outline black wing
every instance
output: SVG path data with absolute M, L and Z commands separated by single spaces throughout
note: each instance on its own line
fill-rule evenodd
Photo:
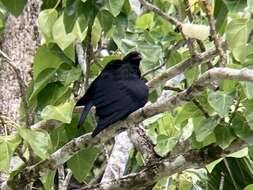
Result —
M 93 136 L 97 135 L 101 131 L 108 126 L 126 117 L 133 112 L 141 107 L 143 107 L 147 101 L 148 93 L 148 89 L 144 82 L 140 80 L 120 81 L 114 80 L 110 77 L 112 76 L 108 76 L 102 80 L 106 83 L 97 86 L 96 90 L 92 99 L 93 104 L 96 106 L 96 115 L 99 117 L 98 124 L 92 135 Z
M 105 67 L 98 77 L 93 81 L 85 94 L 82 98 L 77 101 L 76 106 L 80 106 L 84 105 L 84 106 L 88 104 L 92 98 L 95 92 L 95 90 L 97 87 L 97 85 L 102 86 L 103 86 L 103 79 L 108 75 L 114 75 L 114 73 L 125 63 L 120 60 L 114 60 L 110 62 L 105 66 Z

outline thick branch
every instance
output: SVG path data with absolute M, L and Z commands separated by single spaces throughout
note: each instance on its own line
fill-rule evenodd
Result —
M 158 157 L 153 148 L 154 147 L 151 141 L 147 135 L 145 134 L 145 130 L 140 126 L 142 125 L 135 125 L 137 126 L 133 127 L 129 130 L 129 134 L 130 138 L 133 143 L 135 147 L 141 154 L 144 160 L 145 164 L 146 165 L 147 165 L 155 161 Z
M 117 179 L 123 176 L 128 159 L 130 150 L 132 149 L 133 145 L 130 140 L 128 136 L 126 130 L 115 137 L 115 143 L 106 168 L 102 180 L 102 182 L 110 181 L 114 179 Z
M 86 134 L 72 140 L 66 144 L 60 149 L 53 153 L 48 159 L 41 162 L 31 167 L 28 167 L 25 169 L 18 175 L 14 179 L 9 181 L 9 184 L 15 187 L 15 185 L 27 184 L 31 181 L 41 176 L 45 172 L 47 168 L 54 169 L 65 162 L 78 152 L 79 150 L 96 146 L 110 139 L 116 135 L 120 131 L 124 130 L 135 124 L 139 123 L 147 118 L 166 111 L 170 111 L 186 102 L 191 100 L 195 98 L 199 93 L 203 91 L 210 82 L 216 80 L 231 80 L 248 81 L 253 82 L 253 70 L 247 69 L 240 70 L 236 69 L 226 68 L 213 68 L 202 75 L 198 81 L 192 86 L 188 89 L 183 91 L 172 97 L 166 97 L 164 100 L 144 107 L 131 114 L 126 120 L 117 122 L 110 127 L 103 131 L 96 138 L 91 138 L 90 134 Z
M 142 189 L 156 182 L 164 177 L 170 176 L 176 173 L 178 173 L 191 168 L 200 168 L 213 161 L 219 158 L 221 158 L 229 154 L 237 151 L 247 146 L 247 143 L 243 141 L 238 139 L 232 143 L 229 147 L 224 150 L 217 146 L 213 145 L 208 146 L 203 148 L 199 150 L 191 150 L 184 153 L 180 155 L 176 155 L 172 157 L 167 158 L 148 166 L 140 172 L 138 173 L 131 174 L 122 178 L 118 180 L 114 180 L 106 183 L 102 183 L 91 186 L 85 187 L 78 190 L 109 190 L 118 189 L 125 190 L 134 188 L 135 189 L 139 188 Z M 253 135 L 246 140 L 252 142 Z

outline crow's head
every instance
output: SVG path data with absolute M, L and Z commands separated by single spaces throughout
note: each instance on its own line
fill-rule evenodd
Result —
M 139 64 L 142 58 L 142 56 L 139 52 L 135 51 L 133 51 L 129 53 L 123 58 L 124 63 L 125 62 L 136 64 Z

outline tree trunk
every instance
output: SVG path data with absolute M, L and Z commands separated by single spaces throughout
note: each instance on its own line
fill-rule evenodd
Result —
M 39 11 L 40 4 L 40 0 L 29 0 L 21 15 L 17 18 L 11 15 L 8 16 L 5 29 L 3 38 L 1 42 L 1 50 L 5 53 L 11 58 L 13 63 L 21 72 L 21 77 L 23 81 L 27 84 L 31 79 L 31 69 L 35 50 L 39 43 L 39 36 L 38 29 L 36 23 Z M 21 95 L 18 83 L 15 74 L 7 64 L 2 59 L 0 67 L 0 114 L 4 115 L 15 121 L 19 121 L 19 117 L 18 110 L 21 98 Z

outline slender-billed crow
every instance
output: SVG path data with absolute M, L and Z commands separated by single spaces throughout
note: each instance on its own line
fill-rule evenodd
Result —
M 98 123 L 95 129 L 92 134 L 92 138 L 100 132 L 107 127 L 112 124 L 127 117 L 131 113 L 145 105 L 148 99 L 148 88 L 145 84 L 145 82 L 141 79 L 141 75 L 139 67 L 140 62 L 142 58 L 141 54 L 135 51 L 128 53 L 122 60 L 114 60 L 108 63 L 105 67 L 101 73 L 92 83 L 85 94 L 76 104 L 76 106 L 85 106 L 81 115 L 78 125 L 79 128 L 84 121 L 92 106 L 96 106 L 96 116 L 98 116 Z

